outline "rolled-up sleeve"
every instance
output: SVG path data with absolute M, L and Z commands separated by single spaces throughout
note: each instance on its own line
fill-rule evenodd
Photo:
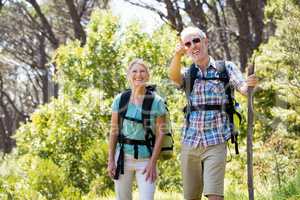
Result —
M 227 61 L 226 62 L 226 66 L 227 72 L 229 76 L 230 80 L 230 84 L 234 86 L 235 89 L 240 91 L 241 87 L 245 84 L 246 84 L 246 81 L 242 74 L 240 70 L 233 62 Z
M 165 102 L 161 97 L 156 97 L 156 101 L 154 103 L 152 107 L 152 111 L 154 112 L 153 114 L 157 117 L 165 115 L 167 112 L 167 110 Z
M 121 94 L 118 94 L 114 99 L 112 105 L 111 106 L 112 112 L 118 112 L 119 108 L 119 105 Z

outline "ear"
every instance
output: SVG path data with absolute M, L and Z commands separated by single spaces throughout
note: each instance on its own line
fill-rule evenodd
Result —
M 209 41 L 207 37 L 204 39 L 204 42 L 207 47 L 209 42 Z

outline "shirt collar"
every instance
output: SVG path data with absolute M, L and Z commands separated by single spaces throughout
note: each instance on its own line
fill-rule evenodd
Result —
M 217 69 L 216 64 L 216 62 L 213 57 L 209 56 L 209 61 L 206 68 L 207 69 L 211 67 L 214 67 L 212 68 Z
M 206 68 L 212 67 L 216 69 L 217 69 L 215 60 L 210 56 L 209 55 L 209 60 L 208 67 Z

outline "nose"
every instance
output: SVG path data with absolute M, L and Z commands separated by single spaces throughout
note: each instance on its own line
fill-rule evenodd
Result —
M 194 48 L 196 45 L 196 43 L 192 42 L 191 43 L 191 48 Z
M 138 71 L 137 73 L 136 71 L 135 78 L 141 78 L 142 76 L 142 72 Z

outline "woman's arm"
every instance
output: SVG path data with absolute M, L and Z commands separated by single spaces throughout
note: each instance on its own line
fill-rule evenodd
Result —
M 147 166 L 143 172 L 144 173 L 146 173 L 146 182 L 149 178 L 151 182 L 155 181 L 157 177 L 156 166 L 157 160 L 158 160 L 162 145 L 163 137 L 165 133 L 166 125 L 166 118 L 164 114 L 163 116 L 156 117 L 156 128 L 155 126 L 156 132 L 156 136 L 155 145 L 153 150 L 152 155 Z
M 118 113 L 116 112 L 112 112 L 111 122 L 111 126 L 109 140 L 109 144 L 108 161 L 108 166 L 107 168 L 109 176 L 112 178 L 114 177 L 116 168 L 115 161 L 115 151 L 118 138 Z

